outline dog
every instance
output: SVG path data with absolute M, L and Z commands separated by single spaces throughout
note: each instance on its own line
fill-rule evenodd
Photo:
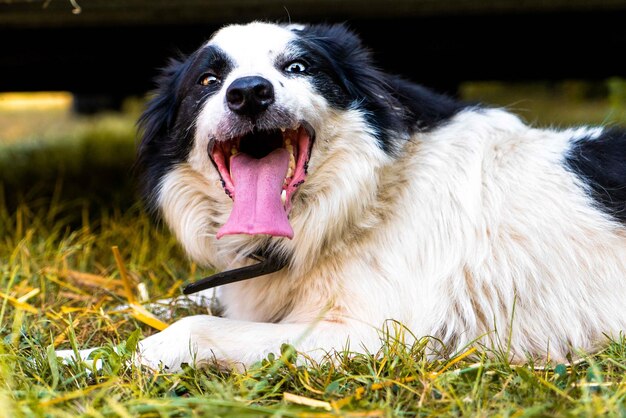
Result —
M 248 366 L 278 351 L 285 342 L 315 361 L 342 350 L 377 352 L 385 335 L 409 343 L 423 336 L 432 336 L 431 355 L 450 355 L 474 343 L 503 349 L 512 362 L 563 360 L 574 354 L 596 350 L 626 328 L 626 132 L 615 127 L 579 127 L 560 131 L 530 127 L 507 110 L 460 102 L 377 68 L 368 49 L 351 29 L 342 24 L 299 25 L 258 22 L 223 27 L 193 54 L 172 60 L 157 79 L 158 87 L 140 120 L 141 137 L 137 157 L 146 203 L 161 215 L 191 259 L 205 267 L 221 271 L 255 265 L 251 257 L 260 254 L 276 266 L 270 274 L 217 287 L 216 294 L 223 309 L 223 316 L 190 316 L 139 342 L 140 363 L 177 371 L 183 363 L 197 366 L 208 362 Z

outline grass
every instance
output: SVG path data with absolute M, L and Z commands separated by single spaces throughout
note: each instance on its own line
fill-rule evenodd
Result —
M 516 365 L 508 363 L 506 353 L 475 346 L 443 360 L 430 361 L 423 355 L 427 337 L 410 346 L 386 337 L 379 352 L 366 354 L 336 352 L 334 362 L 308 363 L 288 347 L 244 372 L 225 372 L 216 368 L 154 374 L 127 364 L 138 338 L 156 332 L 142 317 L 120 307 L 129 300 L 112 246 L 118 247 L 123 270 L 127 271 L 135 296 L 143 302 L 179 295 L 182 282 L 199 278 L 203 272 L 185 258 L 172 236 L 139 206 L 129 173 L 134 145 L 133 109 L 125 116 L 108 115 L 76 120 L 60 109 L 54 118 L 47 109 L 45 114 L 12 110 L 0 114 L 0 122 L 39 121 L 42 125 L 19 127 L 21 139 L 0 131 L 0 249 L 0 417 L 148 417 L 281 416 L 285 417 L 440 416 L 626 416 L 626 337 L 613 341 L 602 351 L 574 364 Z M 101 371 L 82 363 L 64 364 L 54 354 L 54 349 L 83 348 L 102 345 L 97 355 L 105 360 Z M 623 108 L 597 100 L 583 122 L 607 120 L 605 115 L 623 115 Z M 574 111 L 561 100 L 558 105 L 541 105 L 553 115 L 526 115 L 527 120 L 541 117 L 564 122 Z M 166 309 L 160 319 L 169 322 L 186 315 L 203 312 L 203 308 L 191 305 Z M 472 93 L 492 96 L 491 102 L 511 103 L 499 86 L 487 86 Z M 536 94 L 532 100 L 540 103 L 557 99 Z M 51 124 L 59 131 L 52 134 L 41 126 Z
M 623 124 L 626 119 L 626 81 L 618 78 L 612 78 L 603 83 L 591 83 L 575 80 L 563 81 L 556 83 L 539 82 L 531 83 L 478 82 L 462 84 L 461 89 L 461 94 L 466 100 L 482 102 L 504 107 L 517 114 L 529 123 L 535 126 L 560 128 L 583 124 L 602 125 Z

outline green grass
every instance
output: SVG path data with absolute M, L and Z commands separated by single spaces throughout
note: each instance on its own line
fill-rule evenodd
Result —
M 467 101 L 476 101 L 504 107 L 517 114 L 528 123 L 540 127 L 550 127 L 561 128 L 581 124 L 604 125 L 623 124 L 626 120 L 626 81 L 616 78 L 612 78 L 603 83 L 590 83 L 574 80 L 551 83 L 544 82 L 526 83 L 480 82 L 462 84 L 460 90 L 461 94 Z
M 0 274 L 0 406 L 0 417 L 167 417 L 262 416 L 307 417 L 348 416 L 481 416 L 626 416 L 626 338 L 613 341 L 602 351 L 572 365 L 554 364 L 544 368 L 509 364 L 506 354 L 477 346 L 443 360 L 429 361 L 424 354 L 425 338 L 411 347 L 385 337 L 380 352 L 365 354 L 336 352 L 334 362 L 313 365 L 300 356 L 297 362 L 289 347 L 244 372 L 227 372 L 214 368 L 155 374 L 129 365 L 130 354 L 140 335 L 146 336 L 156 331 L 125 312 L 115 310 L 128 299 L 120 286 L 120 271 L 110 247 L 117 246 L 134 287 L 146 287 L 150 301 L 180 294 L 181 283 L 198 278 L 204 273 L 186 259 L 170 234 L 140 207 L 129 172 L 135 143 L 133 122 L 137 114 L 120 117 L 109 115 L 75 121 L 62 112 L 58 132 L 43 135 L 41 128 L 20 128 L 24 139 L 0 137 Z M 102 370 L 91 370 L 87 364 L 63 364 L 53 355 L 54 349 L 82 348 L 104 346 L 98 355 L 105 360 Z M 544 104 L 556 99 L 538 93 L 531 98 L 553 114 L 526 115 L 526 119 L 542 118 L 563 121 L 577 110 L 561 100 L 557 106 Z M 579 122 L 600 122 L 624 109 L 603 100 L 591 106 L 595 112 Z M 492 96 L 492 103 L 517 101 L 514 95 L 507 99 L 500 88 L 483 88 L 472 93 Z M 203 311 L 200 306 L 174 309 L 171 320 Z M 47 121 L 51 115 L 33 114 L 23 120 Z M 4 114 L 0 119 L 9 122 L 21 118 Z M 322 401 L 316 406 L 308 406 L 311 400 Z M 76 272 L 88 273 L 94 276 L 79 276 Z

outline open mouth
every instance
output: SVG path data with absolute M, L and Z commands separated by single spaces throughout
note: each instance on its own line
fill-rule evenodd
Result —
M 250 235 L 263 234 L 293 238 L 293 231 L 286 217 L 291 209 L 291 199 L 295 191 L 306 179 L 309 158 L 314 140 L 314 131 L 308 123 L 302 122 L 295 128 L 284 128 L 250 132 L 242 136 L 223 141 L 214 141 L 210 143 L 209 154 L 220 175 L 225 192 L 233 199 L 233 208 L 228 220 L 217 233 L 217 238 L 227 235 L 238 234 L 246 234 Z

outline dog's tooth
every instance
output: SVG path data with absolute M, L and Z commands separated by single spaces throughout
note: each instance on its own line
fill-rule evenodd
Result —
M 238 151 L 236 147 L 232 147 L 231 150 L 231 155 L 233 156 L 239 153 L 238 152 Z
M 292 177 L 294 172 L 294 167 L 296 166 L 292 166 L 291 163 L 290 163 L 286 177 L 287 178 L 288 178 Z
M 281 201 L 284 206 L 286 203 L 286 190 L 283 189 L 281 195 Z
M 286 130 L 286 128 L 282 127 L 280 129 L 283 134 Z
M 237 154 L 232 154 L 229 160 L 229 174 L 231 178 L 232 179 L 233 179 L 232 164 L 232 158 Z

